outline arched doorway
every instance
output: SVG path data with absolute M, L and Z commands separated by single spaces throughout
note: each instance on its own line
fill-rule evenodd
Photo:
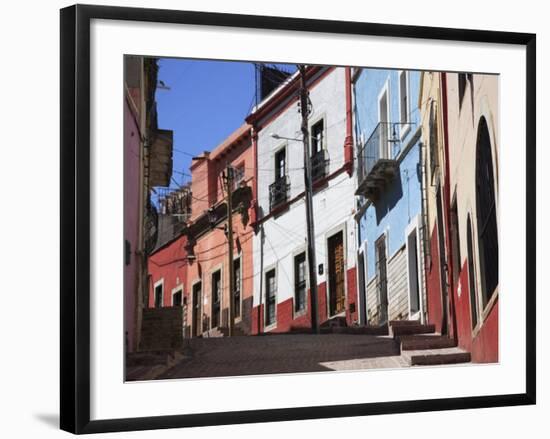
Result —
M 496 214 L 496 202 L 494 172 L 491 141 L 486 119 L 482 117 L 478 125 L 476 152 L 476 190 L 477 224 L 482 304 L 484 308 L 498 285 L 499 247 Z

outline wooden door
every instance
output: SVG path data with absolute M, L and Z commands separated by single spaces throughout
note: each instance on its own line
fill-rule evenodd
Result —
M 384 235 L 376 241 L 376 266 L 377 284 L 379 296 L 379 324 L 387 323 L 388 319 L 388 300 L 387 277 L 387 268 L 386 245 L 385 235 Z
M 193 305 L 192 312 L 192 326 L 193 336 L 198 337 L 201 333 L 200 324 L 201 324 L 200 320 L 201 306 L 201 282 L 193 284 L 192 291 L 192 301 L 193 299 L 192 307 Z
M 345 309 L 345 264 L 344 257 L 343 232 L 339 232 L 328 239 L 329 263 L 328 271 L 329 283 L 329 306 L 330 315 L 334 315 L 344 311 Z

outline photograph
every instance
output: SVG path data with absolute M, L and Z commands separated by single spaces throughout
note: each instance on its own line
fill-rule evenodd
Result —
M 476 367 L 499 360 L 499 311 L 499 73 L 420 70 L 416 67 L 347 66 L 265 61 L 182 58 L 125 54 L 121 89 L 123 97 L 124 263 L 124 333 L 111 336 L 124 338 L 124 378 L 125 382 L 280 374 L 389 370 L 396 375 L 404 368 L 447 367 Z

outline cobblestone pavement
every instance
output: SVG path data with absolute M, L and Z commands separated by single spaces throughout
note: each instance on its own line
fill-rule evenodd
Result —
M 282 334 L 284 335 L 245 336 L 229 338 L 200 338 L 188 340 L 191 355 L 157 378 L 162 379 L 200 377 L 210 377 L 286 373 L 404 367 L 408 365 L 399 354 L 399 348 L 392 338 L 384 336 L 334 334 L 314 335 L 310 334 Z

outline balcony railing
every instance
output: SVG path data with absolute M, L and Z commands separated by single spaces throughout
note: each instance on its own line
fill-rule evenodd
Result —
M 313 182 L 320 180 L 328 175 L 328 171 L 329 159 L 327 151 L 325 149 L 321 149 L 312 155 L 311 160 L 311 174 Z
M 276 180 L 269 187 L 269 191 L 270 211 L 274 209 L 287 201 L 289 193 L 290 185 L 289 181 L 288 176 L 284 176 Z
M 393 177 L 397 169 L 397 158 L 401 150 L 401 145 L 400 132 L 403 127 L 410 124 L 387 122 L 379 122 L 361 149 L 359 150 L 357 159 L 358 171 L 358 185 L 357 194 L 365 195 L 368 198 L 375 199 L 383 188 Z

